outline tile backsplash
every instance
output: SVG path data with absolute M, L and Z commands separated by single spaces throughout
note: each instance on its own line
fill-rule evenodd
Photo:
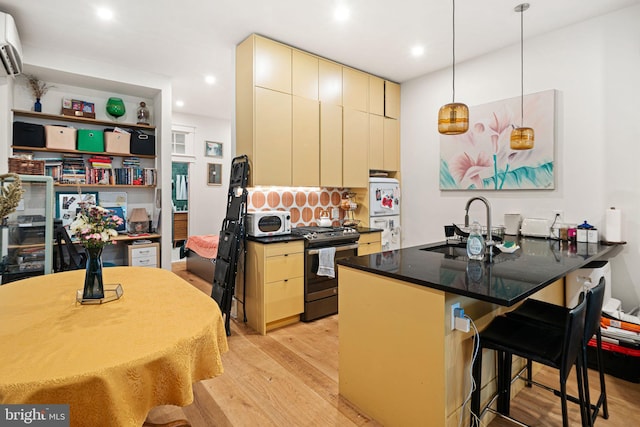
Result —
M 339 208 L 341 199 L 346 195 L 347 191 L 341 188 L 309 188 L 273 187 L 271 188 L 248 188 L 248 211 L 287 210 L 291 212 L 291 221 L 292 227 L 303 226 L 316 226 L 323 211 L 327 211 L 332 218 L 334 226 L 340 225 L 339 221 L 345 217 L 345 211 Z M 333 209 L 338 207 L 338 217 L 333 217 Z

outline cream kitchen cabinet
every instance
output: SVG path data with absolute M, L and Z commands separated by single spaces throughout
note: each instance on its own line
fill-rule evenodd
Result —
M 338 105 L 342 106 L 343 88 L 342 78 L 343 78 L 341 65 L 324 59 L 319 59 L 319 100 L 323 103 Z
M 291 168 L 292 154 L 292 99 L 291 95 L 257 87 L 255 87 L 255 141 L 252 147 L 248 147 L 244 144 L 238 144 L 238 154 L 251 153 L 253 184 L 265 184 L 287 186 L 292 185 L 292 172 Z
M 247 324 L 258 332 L 264 335 L 269 330 L 300 321 L 300 315 L 304 310 L 304 243 L 300 241 L 266 244 L 250 241 L 247 244 L 247 253 L 245 266 L 246 284 L 246 292 L 244 296 L 244 304 L 238 304 L 238 318 L 242 318 L 246 309 Z M 237 298 L 242 302 L 241 286 L 236 287 Z
M 320 108 L 320 186 L 325 187 L 342 187 L 342 175 L 343 161 L 342 156 L 343 136 L 342 132 L 343 128 L 343 107 L 331 104 L 321 103 Z
M 384 147 L 383 152 L 383 170 L 388 171 L 400 171 L 400 165 L 399 159 L 400 149 L 400 135 L 399 122 L 398 120 L 384 117 L 384 132 L 383 143 Z
M 384 80 L 381 78 L 375 76 L 369 75 L 369 107 L 368 109 L 369 113 L 381 116 L 385 115 L 384 114 Z
M 319 101 L 293 96 L 292 147 L 292 182 L 293 186 L 312 186 L 316 187 L 320 185 L 320 120 Z
M 369 169 L 374 170 L 384 170 L 384 117 L 379 115 L 371 114 L 369 116 Z
M 385 91 L 385 104 L 384 113 L 385 117 L 400 119 L 400 85 L 389 81 L 384 81 Z
M 319 88 L 319 59 L 311 55 L 294 49 L 292 53 L 292 95 L 302 97 L 311 100 L 318 100 Z
M 369 114 L 365 112 L 344 108 L 343 113 L 343 148 L 342 152 L 343 162 L 343 186 L 350 188 L 361 188 L 368 187 L 369 167 L 369 156 L 368 152 L 369 138 Z
M 369 108 L 369 75 L 365 73 L 347 67 L 343 67 L 343 107 L 361 111 L 368 112 Z
M 281 92 L 291 94 L 292 83 L 292 49 L 289 47 L 265 38 L 257 36 L 253 36 L 255 55 L 255 86 L 257 86 Z
M 374 232 L 372 233 L 361 233 L 360 238 L 358 241 L 358 256 L 381 252 L 382 251 L 381 236 L 381 232 Z
M 369 169 L 398 171 L 398 156 L 399 132 L 393 128 L 393 123 L 386 124 L 381 118 L 399 118 L 399 85 L 366 73 L 256 35 L 251 35 L 236 47 L 236 153 L 248 155 L 252 168 L 249 185 L 320 186 L 363 188 L 368 186 Z

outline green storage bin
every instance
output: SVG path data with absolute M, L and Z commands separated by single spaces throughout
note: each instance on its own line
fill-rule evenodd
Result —
M 98 152 L 104 152 L 104 130 L 97 130 L 79 129 L 77 132 L 77 149 L 81 151 Z

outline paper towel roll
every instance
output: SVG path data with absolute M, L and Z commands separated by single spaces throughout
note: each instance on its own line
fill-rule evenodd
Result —
M 621 232 L 622 220 L 621 216 L 622 214 L 621 209 L 616 209 L 614 206 L 606 210 L 605 236 L 605 240 L 609 242 L 622 242 Z

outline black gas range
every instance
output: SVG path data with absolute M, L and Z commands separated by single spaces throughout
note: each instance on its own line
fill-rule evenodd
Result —
M 305 247 L 322 247 L 330 245 L 333 246 L 352 243 L 358 241 L 360 235 L 356 229 L 347 227 L 330 227 L 308 226 L 292 228 L 292 234 L 293 234 L 305 237 Z
M 299 227 L 292 229 L 292 234 L 305 236 L 305 263 L 304 286 L 304 312 L 301 316 L 301 320 L 308 321 L 338 313 L 338 283 L 337 260 L 344 257 L 357 256 L 358 241 L 360 234 L 354 228 L 344 227 L 322 227 L 310 226 L 308 227 Z M 333 262 L 328 265 L 326 261 L 333 257 Z

